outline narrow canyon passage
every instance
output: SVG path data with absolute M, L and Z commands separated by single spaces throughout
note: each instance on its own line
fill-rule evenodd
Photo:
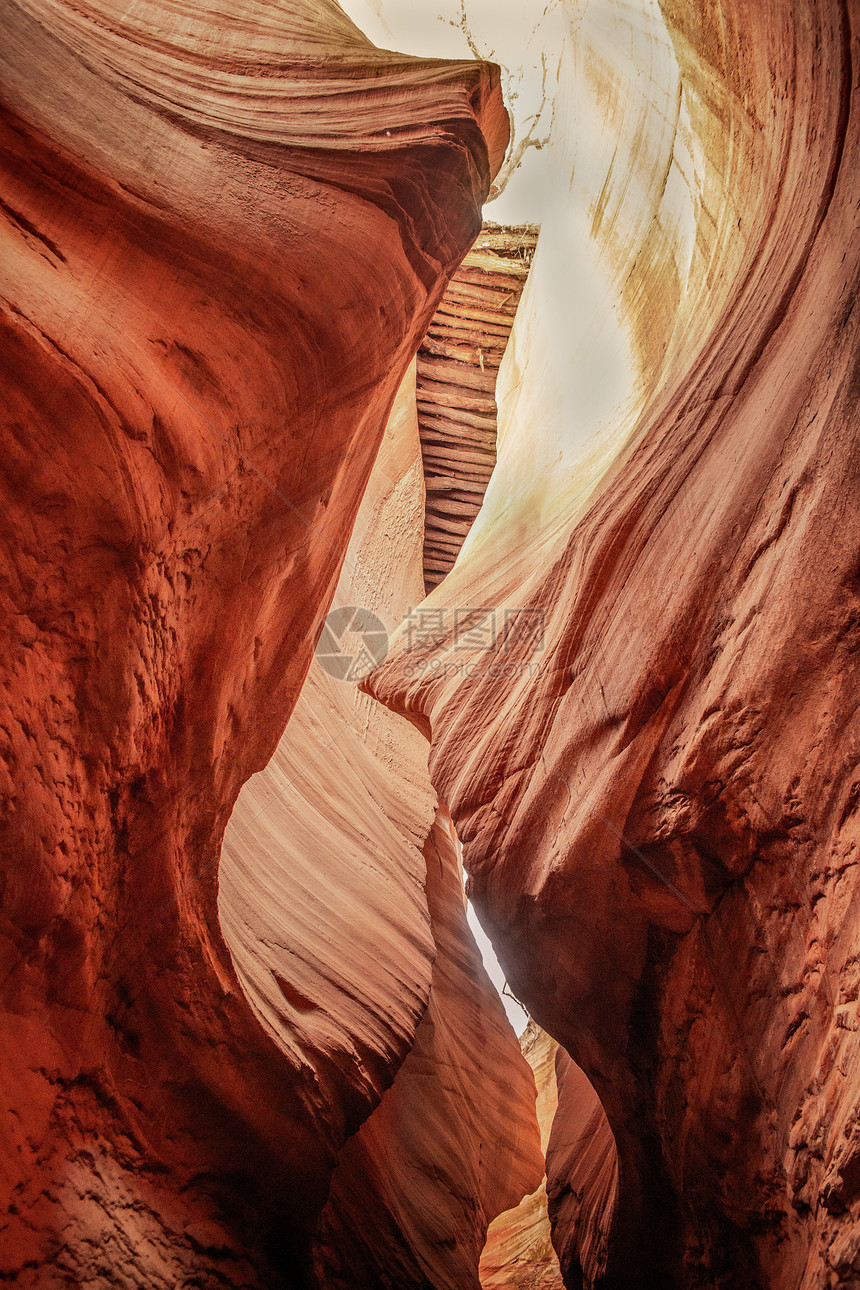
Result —
M 321 1285 L 475 1286 L 488 1221 L 539 1189 L 526 1220 L 521 1263 L 548 1286 L 562 1284 L 549 1234 L 534 1084 L 467 924 L 459 844 L 449 815 L 429 784 L 426 737 L 356 688 L 363 673 L 363 643 L 374 635 L 362 620 L 336 637 L 325 630 L 289 725 L 270 764 L 244 786 L 227 829 L 220 864 L 219 909 L 222 928 L 245 994 L 279 1046 L 313 1069 L 323 1112 L 333 1121 L 350 1098 L 376 1107 L 340 1155 L 314 1244 L 314 1273 Z M 426 454 L 427 383 L 417 382 L 414 364 L 403 382 L 359 511 L 328 621 L 333 625 L 356 604 L 393 632 L 401 622 L 422 638 L 428 539 L 439 523 L 427 500 L 435 474 Z M 472 345 L 447 346 L 443 408 L 467 399 L 478 363 L 473 338 L 486 321 L 470 319 L 456 274 L 427 332 L 434 343 L 440 317 L 471 333 Z M 449 432 L 445 484 L 470 486 L 469 425 L 461 439 Z M 524 230 L 479 234 L 480 273 L 494 283 L 500 275 L 484 247 L 488 238 L 519 243 Z M 389 1088 L 392 1052 L 405 1034 L 410 1047 Z
M 835 1290 L 860 1288 L 858 606 L 860 178 L 858 0 L 541 0 L 333 1 L 0 0 L 0 327 L 3 388 L 0 781 L 0 1282 L 33 1290 Z M 469 927 L 467 895 L 529 1020 L 519 1042 Z
M 857 518 L 837 457 L 853 478 L 856 439 L 854 287 L 858 249 L 855 180 L 857 15 L 854 6 L 786 7 L 778 20 L 764 8 L 719 5 L 712 11 L 602 6 L 582 12 L 567 58 L 580 79 L 561 77 L 556 120 L 582 123 L 589 89 L 600 99 L 596 135 L 571 132 L 565 173 L 585 188 L 588 238 L 577 242 L 577 212 L 546 218 L 500 385 L 498 461 L 479 516 L 444 587 L 449 600 L 531 610 L 545 625 L 540 675 L 526 675 L 527 652 L 511 637 L 508 669 L 497 669 L 475 650 L 444 678 L 432 666 L 454 649 L 453 631 L 417 651 L 403 632 L 369 683 L 370 691 L 432 733 L 430 771 L 457 824 L 476 902 L 516 994 L 576 1064 L 563 1071 L 547 1167 L 554 1240 L 568 1285 L 817 1287 L 858 1284 L 857 1199 L 853 1186 L 856 914 L 853 881 L 856 704 L 844 688 Z M 595 401 L 624 380 L 575 385 L 589 336 L 568 319 L 554 290 L 563 263 L 589 240 L 617 306 L 634 374 L 629 400 L 607 416 Z M 617 1193 L 597 1159 L 590 1171 L 578 1072 L 586 1074 L 605 1109 L 618 1151 Z

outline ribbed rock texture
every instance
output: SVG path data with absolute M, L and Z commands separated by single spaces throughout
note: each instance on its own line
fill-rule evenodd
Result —
M 1 1279 L 23 1287 L 473 1287 L 486 1222 L 539 1184 L 530 1079 L 477 964 L 461 906 L 459 837 L 475 898 L 515 992 L 557 1042 L 558 1103 L 547 1149 L 549 1210 L 565 1285 L 606 1290 L 830 1290 L 860 1286 L 860 945 L 858 939 L 860 565 L 858 0 L 569 0 L 548 159 L 556 187 L 497 382 L 497 463 L 455 565 L 422 607 L 436 616 L 436 636 L 402 634 L 367 688 L 429 739 L 431 795 L 419 737 L 322 676 L 310 683 L 286 735 L 384 432 L 414 424 L 401 380 L 480 221 L 480 209 L 508 131 L 491 67 L 409 59 L 373 48 L 330 0 L 203 6 L 4 0 L 2 47 L 3 680 L 0 959 Z M 409 547 L 386 613 L 421 588 L 419 472 L 391 448 L 351 548 L 357 576 L 375 580 L 392 545 Z M 495 610 L 495 629 L 455 639 L 454 606 Z M 240 790 L 276 756 L 239 803 L 218 885 L 220 841 Z
M 618 1196 L 618 1158 L 614 1138 L 601 1102 L 582 1070 L 572 1061 L 565 1049 L 558 1047 L 556 1054 L 557 1110 L 545 1148 L 547 1173 L 549 1177 L 548 1215 L 560 1263 L 568 1270 L 568 1279 L 588 1285 L 600 1284 L 606 1270 Z M 637 1268 L 633 1275 L 642 1275 Z
M 497 376 L 537 241 L 537 226 L 504 227 L 487 224 L 450 282 L 418 350 L 416 393 L 426 492 L 424 543 L 424 579 L 427 592 L 436 586 L 450 570 L 481 505 L 496 459 L 497 408 L 494 394 Z
M 219 917 L 244 994 L 277 1044 L 317 1085 L 331 1141 L 338 1143 L 370 1113 L 412 1045 L 415 1029 L 426 1011 L 436 950 L 425 895 L 426 867 L 421 850 L 435 814 L 435 795 L 428 781 L 426 741 L 404 721 L 362 695 L 355 685 L 333 675 L 314 660 L 286 730 L 269 764 L 243 786 L 225 834 L 219 869 Z M 406 604 L 420 597 L 423 491 L 415 415 L 413 364 L 401 387 L 361 505 L 332 606 L 367 605 L 393 624 L 400 620 Z
M 2 11 L 3 466 L 2 967 L 0 1276 L 20 1286 L 284 1286 L 299 1282 L 339 1147 L 367 1114 L 405 1055 L 429 985 L 430 935 L 412 928 L 418 986 L 373 1028 L 355 1066 L 343 1073 L 324 1033 L 303 1022 L 309 1060 L 279 1044 L 244 994 L 218 925 L 217 867 L 221 836 L 242 783 L 269 760 L 301 687 L 392 401 L 448 279 L 480 228 L 480 206 L 503 151 L 508 127 L 491 67 L 410 60 L 374 49 L 329 0 L 231 6 L 72 4 L 51 0 L 8 0 Z M 285 970 L 286 1008 L 303 1006 Z
M 774 6 L 730 1 L 631 6 L 606 0 L 573 12 L 554 134 L 560 174 L 573 177 L 569 210 L 546 220 L 499 381 L 499 462 L 459 561 L 427 606 L 472 604 L 544 615 L 544 649 L 508 630 L 489 648 L 453 655 L 453 637 L 400 643 L 371 681 L 371 691 L 431 734 L 431 776 L 461 835 L 472 894 L 515 992 L 581 1069 L 564 1073 L 548 1190 L 557 1200 L 554 1237 L 568 1285 L 806 1289 L 860 1285 L 858 910 L 858 509 L 858 214 L 860 207 L 858 4 L 831 0 Z M 594 313 L 564 325 L 560 291 L 579 245 L 591 249 Z M 606 1126 L 576 1076 L 584 1072 L 603 1106 L 618 1153 L 617 1198 Z M 565 1149 L 593 1119 L 593 1169 Z M 616 371 L 613 413 L 607 386 L 587 377 Z

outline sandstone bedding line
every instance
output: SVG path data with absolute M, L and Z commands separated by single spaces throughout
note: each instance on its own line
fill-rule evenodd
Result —
M 543 1225 L 540 1126 L 553 1242 L 569 1290 L 852 1290 L 860 1285 L 860 1046 L 859 841 L 860 400 L 860 0 L 563 0 L 557 93 L 547 147 L 556 185 L 496 384 L 497 458 L 448 509 L 435 497 L 445 576 L 420 605 L 441 627 L 414 640 L 404 625 L 362 694 L 308 667 L 329 604 L 370 604 L 392 630 L 422 595 L 424 501 L 412 358 L 474 237 L 509 135 L 495 67 L 412 57 L 374 48 L 332 0 L 0 1 L 0 318 L 3 397 L 0 772 L 0 1280 L 24 1289 L 452 1290 L 558 1284 Z M 540 1094 L 479 963 L 463 910 L 460 843 L 472 894 L 514 989 L 549 1037 L 531 1049 Z M 465 637 L 456 610 L 496 615 Z M 451 373 L 442 350 L 420 375 Z
M 277 1046 L 245 999 L 217 924 L 217 860 L 222 832 L 243 781 L 267 763 L 296 701 L 393 398 L 448 279 L 480 228 L 480 207 L 503 152 L 508 129 L 494 68 L 408 59 L 376 50 L 328 0 L 236 6 L 7 2 L 2 6 L 2 166 L 4 455 L 2 969 L 3 1191 L 9 1205 L 0 1239 L 0 1274 L 22 1287 L 297 1284 L 339 1147 L 369 1112 L 411 1045 L 410 1021 L 385 1039 L 369 1086 L 346 1081 L 323 1095 L 311 1069 Z
M 527 1287 L 531 1290 L 564 1290 L 558 1259 L 552 1245 L 548 1217 L 545 1179 L 541 1186 L 522 1200 L 519 1205 L 499 1215 L 490 1226 L 480 1262 L 480 1278 L 482 1290 L 509 1290 L 513 1287 Z M 555 1041 L 530 1020 L 521 1038 L 522 1051 L 534 1073 L 537 1092 L 537 1112 L 542 1148 L 546 1154 L 558 1104 L 558 1090 L 555 1069 L 559 1049 Z M 573 1181 L 576 1177 L 576 1167 L 568 1173 Z
M 487 224 L 449 284 L 418 351 L 416 393 L 426 492 L 424 532 L 424 583 L 429 592 L 449 572 L 481 506 L 496 460 L 497 410 L 494 394 L 498 373 L 534 251 L 538 229 L 534 226 L 504 228 Z

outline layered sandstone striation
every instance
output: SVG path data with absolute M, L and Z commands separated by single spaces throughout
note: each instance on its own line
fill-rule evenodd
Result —
M 543 1168 L 531 1070 L 522 1057 L 500 1001 L 481 964 L 466 920 L 459 845 L 446 810 L 440 807 L 424 848 L 427 865 L 426 895 L 437 949 L 427 1010 L 417 1030 L 413 1047 L 381 1104 L 341 1153 L 314 1247 L 320 1287 L 380 1287 L 384 1290 L 480 1290 L 478 1263 L 490 1220 L 538 1188 Z
M 858 188 L 857 5 L 644 4 L 637 9 L 607 0 L 579 12 L 566 49 L 555 141 L 572 185 L 567 217 L 547 218 L 499 381 L 498 465 L 455 568 L 426 602 L 532 610 L 544 620 L 543 650 L 508 626 L 491 649 L 456 655 L 453 638 L 399 645 L 371 681 L 372 692 L 431 734 L 431 774 L 461 837 L 473 895 L 515 991 L 581 1070 L 564 1073 L 548 1189 L 556 1199 L 554 1241 L 569 1285 L 808 1289 L 860 1284 L 860 1199 L 856 1113 L 858 1040 L 857 908 L 857 600 Z M 588 326 L 562 313 L 558 288 L 585 246 L 593 261 L 580 298 L 595 303 Z M 582 1168 L 582 1131 L 593 1121 L 594 1168 Z
M 487 1223 L 502 1210 L 483 1259 L 483 1284 L 558 1284 L 546 1246 L 532 1080 L 478 962 L 463 910 L 460 842 L 473 896 L 516 993 L 555 1042 L 558 1104 L 546 1148 L 548 1210 L 565 1285 L 598 1290 L 823 1290 L 860 1285 L 858 666 L 860 152 L 857 0 L 761 5 L 749 0 L 568 0 L 547 163 L 554 192 L 497 381 L 497 462 L 451 513 L 460 554 L 423 605 L 441 626 L 433 639 L 402 629 L 362 696 L 309 663 L 332 598 L 397 619 L 422 592 L 424 494 L 409 364 L 478 228 L 509 129 L 492 67 L 408 58 L 374 48 L 331 0 L 220 6 L 5 0 L 0 195 L 4 407 L 2 792 L 0 1278 L 21 1287 L 474 1287 Z M 457 640 L 453 606 L 479 606 L 493 627 Z M 465 341 L 453 320 L 430 334 L 435 349 Z M 434 351 L 428 384 L 463 357 Z M 537 1060 L 546 1126 L 548 1046 Z
M 537 226 L 508 227 L 486 224 L 450 282 L 418 350 L 416 393 L 426 493 L 424 544 L 424 583 L 428 592 L 450 571 L 480 507 L 496 461 L 497 409 L 495 397 L 496 380 L 537 241 Z
M 491 67 L 406 59 L 375 49 L 329 0 L 218 7 L 10 1 L 4 6 L 2 164 L 4 458 L 2 960 L 2 1278 L 23 1286 L 283 1285 L 298 1282 L 340 1145 L 369 1113 L 408 1052 L 428 995 L 433 948 L 414 854 L 399 890 L 415 919 L 406 932 L 393 916 L 389 952 L 408 938 L 416 979 L 392 1007 L 368 1002 L 359 1050 L 350 1064 L 303 1015 L 301 1049 L 261 1021 L 261 995 L 246 997 L 218 925 L 217 868 L 222 833 L 242 783 L 269 761 L 299 692 L 396 391 L 449 278 L 480 228 L 480 205 L 503 152 L 508 127 Z M 304 976 L 281 967 L 283 1011 L 302 1014 Z M 331 969 L 319 1002 L 330 1008 L 344 977 Z M 397 976 L 388 961 L 365 991 Z
M 590 1286 L 602 1283 L 606 1273 L 618 1197 L 618 1156 L 613 1134 L 600 1099 L 581 1069 L 572 1060 L 563 1047 L 556 1051 L 557 1109 L 545 1147 L 548 1184 L 548 1216 L 560 1264 L 567 1270 L 569 1280 Z M 630 1275 L 641 1278 L 649 1272 L 632 1262 Z

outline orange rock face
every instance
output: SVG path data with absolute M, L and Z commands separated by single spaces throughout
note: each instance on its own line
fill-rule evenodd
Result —
M 268 761 L 296 699 L 396 389 L 449 277 L 480 227 L 480 205 L 504 148 L 507 126 L 491 68 L 403 59 L 375 50 L 333 4 L 291 2 L 276 9 L 250 4 L 227 13 L 159 6 L 9 4 L 4 7 L 2 161 L 4 459 L 2 959 L 2 1172 L 5 1218 L 0 1245 L 0 1274 L 21 1286 L 291 1284 L 299 1278 L 341 1137 L 364 1116 L 345 1084 L 333 1118 L 311 1076 L 293 1072 L 243 996 L 219 927 L 216 900 L 220 839 L 241 784 Z
M 556 1054 L 558 1105 L 546 1148 L 547 1173 L 549 1178 L 548 1213 L 560 1262 L 570 1277 L 577 1268 L 585 1285 L 599 1284 L 605 1280 L 618 1199 L 618 1158 L 614 1138 L 601 1102 L 584 1074 L 560 1047 Z M 641 1264 L 631 1262 L 629 1276 L 642 1275 Z
M 569 430 L 532 374 L 539 359 L 541 288 L 553 242 L 545 224 L 512 339 L 509 412 L 500 394 L 499 465 L 457 566 L 427 604 L 527 607 L 545 616 L 541 662 L 510 630 L 493 653 L 475 648 L 447 672 L 433 662 L 454 660 L 454 635 L 410 650 L 406 638 L 372 680 L 372 692 L 432 733 L 431 773 L 461 836 L 472 892 L 517 995 L 588 1076 L 605 1110 L 619 1156 L 616 1200 L 607 1128 L 593 1105 L 594 1168 L 581 1167 L 589 1111 L 577 1079 L 564 1076 L 548 1192 L 557 1199 L 555 1240 L 569 1285 L 819 1288 L 860 1283 L 857 1100 L 857 723 L 858 345 L 858 6 L 665 5 L 650 48 L 677 63 L 680 144 L 689 144 L 688 192 L 695 236 L 682 256 L 670 220 L 675 144 L 646 202 L 625 214 L 624 201 L 652 164 L 622 118 L 609 170 L 597 174 L 591 229 L 621 293 L 636 367 L 637 402 L 626 430 L 564 472 L 543 467 Z M 625 82 L 591 66 L 606 101 L 624 118 Z M 593 12 L 576 39 L 600 37 Z M 623 28 L 622 6 L 604 5 L 602 13 Z
M 314 1240 L 313 1265 L 319 1287 L 476 1287 L 479 1256 L 490 1220 L 537 1186 L 544 1168 L 535 1113 L 535 1083 L 482 966 L 466 918 L 459 844 L 429 782 L 426 740 L 406 722 L 325 669 L 318 654 L 279 746 L 268 766 L 244 785 L 226 832 L 220 867 L 219 910 L 224 936 L 245 995 L 296 1077 L 316 1085 L 316 1120 L 333 1151 L 363 1121 L 340 1154 Z M 393 626 L 421 596 L 424 494 L 413 366 L 403 381 L 359 511 L 335 596 L 336 613 L 360 600 Z
M 465 930 L 459 842 L 475 898 L 514 990 L 557 1043 L 558 1105 L 546 1146 L 548 1210 L 565 1285 L 578 1290 L 832 1290 L 860 1285 L 858 660 L 860 612 L 858 0 L 766 5 L 750 0 L 596 0 L 568 7 L 552 141 L 558 183 L 498 378 L 498 460 L 455 567 L 425 602 L 444 626 L 414 644 L 404 628 L 366 689 L 393 711 L 307 672 L 327 608 L 396 560 L 397 582 L 373 607 L 401 617 L 422 577 L 419 448 L 406 369 L 472 239 L 509 130 L 492 67 L 406 58 L 373 48 L 331 0 L 223 5 L 5 0 L 2 50 L 3 470 L 0 950 L 0 1279 L 21 1287 L 461 1290 L 558 1282 L 546 1248 L 532 1083 Z M 456 636 L 456 611 L 495 614 L 493 635 Z
M 479 1290 L 478 1262 L 490 1219 L 536 1189 L 543 1171 L 534 1116 L 534 1083 L 528 1066 L 513 1049 L 515 1040 L 496 993 L 480 966 L 474 941 L 465 921 L 463 892 L 456 838 L 444 808 L 438 814 L 426 842 L 427 896 L 437 950 L 429 1002 L 410 1052 L 381 1104 L 341 1153 L 317 1239 L 316 1262 L 321 1287 L 375 1286 L 421 1290 Z

